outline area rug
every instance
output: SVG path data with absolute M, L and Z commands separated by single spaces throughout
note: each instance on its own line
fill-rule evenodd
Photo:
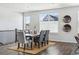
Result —
M 12 50 L 22 52 L 32 54 L 37 54 L 48 48 L 50 46 L 55 44 L 56 43 L 49 42 L 49 44 L 45 46 L 38 48 L 34 48 L 31 50 L 25 49 L 25 50 L 24 52 L 23 48 L 21 48 L 17 49 L 17 46 L 10 47 L 7 49 Z

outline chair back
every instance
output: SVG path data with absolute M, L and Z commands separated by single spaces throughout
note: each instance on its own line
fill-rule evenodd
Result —
M 44 34 L 43 41 L 45 41 L 46 34 L 46 30 L 44 30 Z
M 46 30 L 45 39 L 46 42 L 49 38 L 49 30 Z
M 79 39 L 76 35 L 75 38 L 78 44 L 79 44 Z
M 44 37 L 44 31 L 41 31 L 40 33 L 40 37 L 39 41 L 42 42 Z
M 15 42 L 19 41 L 17 39 L 17 28 L 15 28 Z
M 17 39 L 19 43 L 25 43 L 24 34 L 22 30 L 22 32 L 20 31 L 18 32 L 17 33 Z

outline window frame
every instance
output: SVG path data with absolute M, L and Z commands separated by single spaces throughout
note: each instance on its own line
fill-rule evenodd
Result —
M 52 22 L 49 17 L 49 15 L 52 13 L 56 13 L 54 12 L 51 12 L 47 13 L 40 13 L 39 16 L 39 28 L 40 26 L 40 22 Z M 48 16 L 48 21 L 42 21 L 44 20 L 40 21 L 40 19 L 41 15 L 40 17 L 41 14 L 47 14 Z M 57 25 L 58 30 L 56 32 L 52 31 L 49 32 L 52 33 L 58 33 L 59 32 L 59 13 L 55 12 L 58 14 L 57 16 L 58 18 L 57 23 L 58 21 L 58 27 Z M 40 29 L 39 29 L 40 31 L 42 30 Z
M 24 17 L 24 24 L 23 25 L 25 30 L 25 26 L 26 24 L 30 25 L 31 23 L 31 18 L 33 18 L 29 15 L 25 16 Z M 25 18 L 26 18 L 29 17 L 29 21 L 30 19 L 29 23 L 27 23 L 25 22 Z

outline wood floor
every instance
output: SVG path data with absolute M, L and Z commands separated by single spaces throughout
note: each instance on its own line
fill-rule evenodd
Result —
M 79 54 L 79 50 L 78 49 L 76 53 L 75 54 L 76 47 L 77 49 L 77 44 L 76 43 L 72 43 L 58 42 L 52 42 L 56 44 L 50 46 L 50 47 L 43 51 L 38 54 L 39 55 L 78 55 Z M 29 54 L 15 51 L 9 50 L 8 47 L 15 46 L 17 44 L 15 43 L 11 44 L 5 45 L 4 46 L 0 46 L 0 55 L 29 55 Z

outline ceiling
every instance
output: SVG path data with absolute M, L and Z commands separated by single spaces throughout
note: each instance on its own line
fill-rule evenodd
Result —
M 18 12 L 25 12 L 32 11 L 41 10 L 50 9 L 59 8 L 71 6 L 78 6 L 79 4 L 69 3 L 71 4 L 67 3 L 63 4 L 65 3 L 0 3 L 0 7 L 7 8 L 13 11 Z

